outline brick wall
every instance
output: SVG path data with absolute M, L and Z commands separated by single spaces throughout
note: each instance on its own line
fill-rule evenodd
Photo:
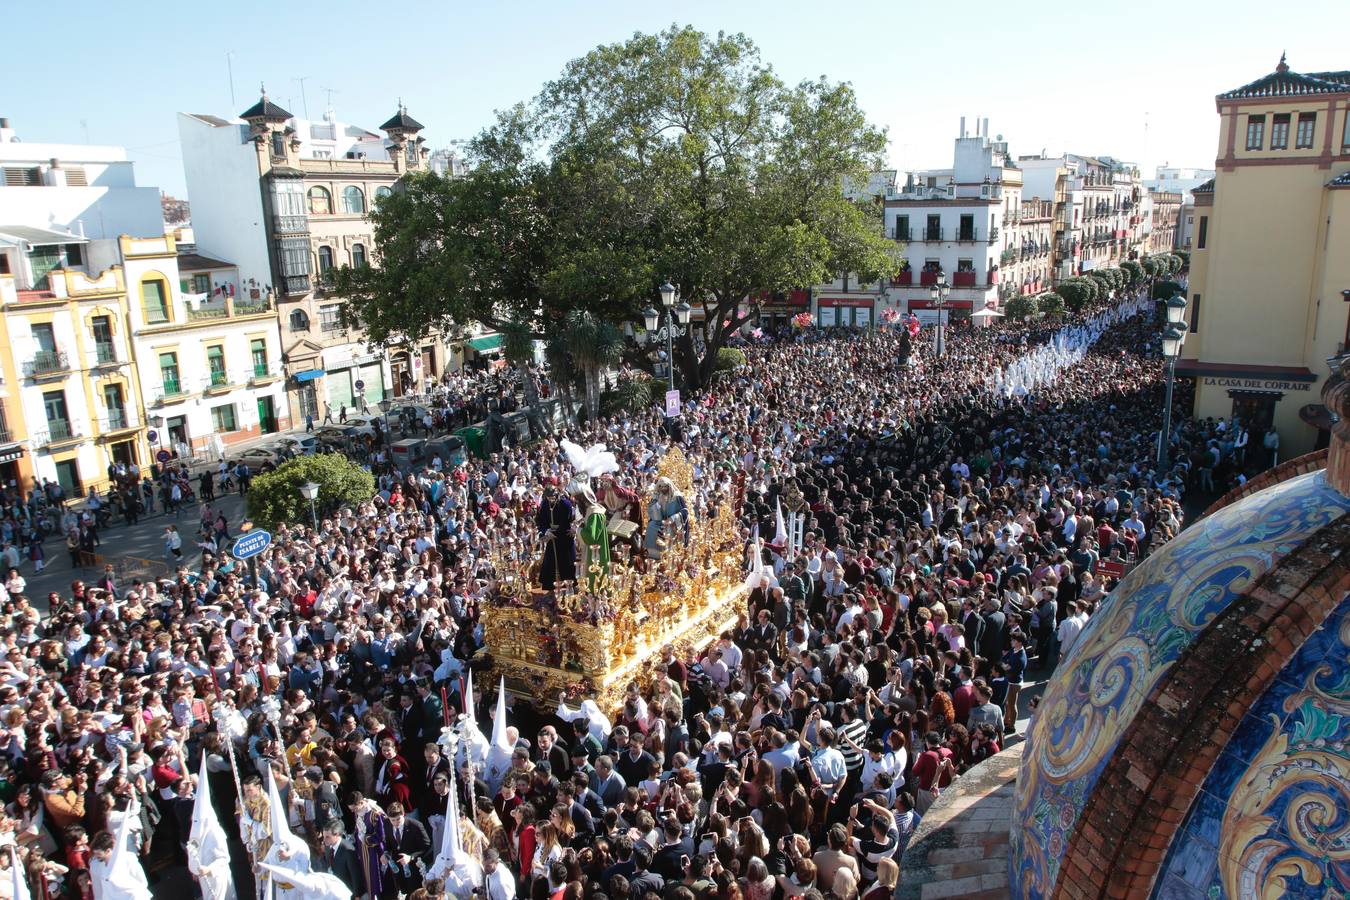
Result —
M 1147 897 L 1172 838 L 1214 762 L 1251 706 L 1267 689 L 1301 644 L 1324 620 L 1350 588 L 1350 517 L 1343 517 L 1325 527 L 1266 574 L 1250 592 L 1223 610 L 1159 683 L 1123 737 L 1082 813 L 1054 894 L 1059 897 Z M 1268 484 L 1317 466 L 1304 456 L 1273 470 Z

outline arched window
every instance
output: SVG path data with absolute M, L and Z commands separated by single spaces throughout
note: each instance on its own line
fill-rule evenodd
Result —
M 355 186 L 349 186 L 344 188 L 341 195 L 342 201 L 342 212 L 349 214 L 365 214 L 365 197 L 361 189 Z
M 334 256 L 332 248 L 325 245 L 318 248 L 318 271 L 321 276 L 329 272 L 333 267 Z
M 390 196 L 393 192 L 391 188 L 387 186 L 380 186 L 376 188 L 374 195 L 377 202 L 378 201 L 383 198 Z
M 352 268 L 364 268 L 367 264 L 367 256 L 366 249 L 363 244 L 357 243 L 352 246 L 351 251 Z
M 296 331 L 303 331 L 308 330 L 309 324 L 309 320 L 307 315 L 303 309 L 296 309 L 290 314 L 289 321 L 291 330 Z
M 320 186 L 314 186 L 309 189 L 308 193 L 310 214 L 321 215 L 331 214 L 332 210 L 331 195 L 327 189 Z

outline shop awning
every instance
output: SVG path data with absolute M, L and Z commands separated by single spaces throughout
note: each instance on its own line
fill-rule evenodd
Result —
M 295 381 L 300 382 L 304 382 L 311 381 L 320 377 L 325 374 L 325 370 L 321 369 L 311 369 L 306 371 L 298 372 L 293 376 Z
M 475 351 L 481 353 L 490 353 L 500 351 L 503 338 L 502 334 L 494 334 L 492 335 L 472 338 L 467 341 L 468 346 Z

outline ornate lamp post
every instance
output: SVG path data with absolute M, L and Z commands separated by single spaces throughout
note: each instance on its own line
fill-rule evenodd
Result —
M 673 339 L 686 335 L 692 308 L 682 301 L 677 304 L 678 291 L 668 280 L 659 287 L 662 306 L 661 312 L 649 306 L 643 313 L 644 323 L 649 335 L 649 343 L 656 343 L 664 338 L 667 345 L 667 359 L 671 389 L 678 389 L 676 370 L 673 357 Z
M 950 287 L 944 275 L 934 284 L 930 288 L 931 308 L 937 312 L 938 317 L 935 338 L 935 356 L 940 359 L 945 354 L 945 341 L 944 328 L 947 299 L 949 295 Z
M 300 486 L 300 490 L 302 497 L 308 501 L 311 507 L 312 518 L 314 530 L 317 532 L 318 528 L 316 506 L 316 500 L 320 490 L 320 485 L 312 481 Z
M 1176 361 L 1180 354 L 1185 338 L 1184 321 L 1186 306 L 1186 300 L 1177 294 L 1165 301 L 1168 329 L 1162 333 L 1163 354 L 1167 362 L 1167 373 L 1162 423 L 1157 453 L 1157 465 L 1160 473 L 1165 473 L 1170 467 L 1169 455 L 1172 402 Z

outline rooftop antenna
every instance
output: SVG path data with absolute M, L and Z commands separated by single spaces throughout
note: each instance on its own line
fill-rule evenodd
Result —
M 231 104 L 230 109 L 233 110 L 236 108 L 236 101 L 232 67 L 232 58 L 235 51 L 226 51 L 227 67 L 231 99 Z
M 312 76 L 294 77 L 293 81 L 299 82 L 302 94 L 302 102 L 306 119 L 310 118 L 307 106 L 307 98 L 305 90 L 305 82 Z
M 326 96 L 326 107 L 330 109 L 332 108 L 332 95 L 336 93 L 340 93 L 340 91 L 326 86 L 321 86 L 321 90 L 325 92 Z

